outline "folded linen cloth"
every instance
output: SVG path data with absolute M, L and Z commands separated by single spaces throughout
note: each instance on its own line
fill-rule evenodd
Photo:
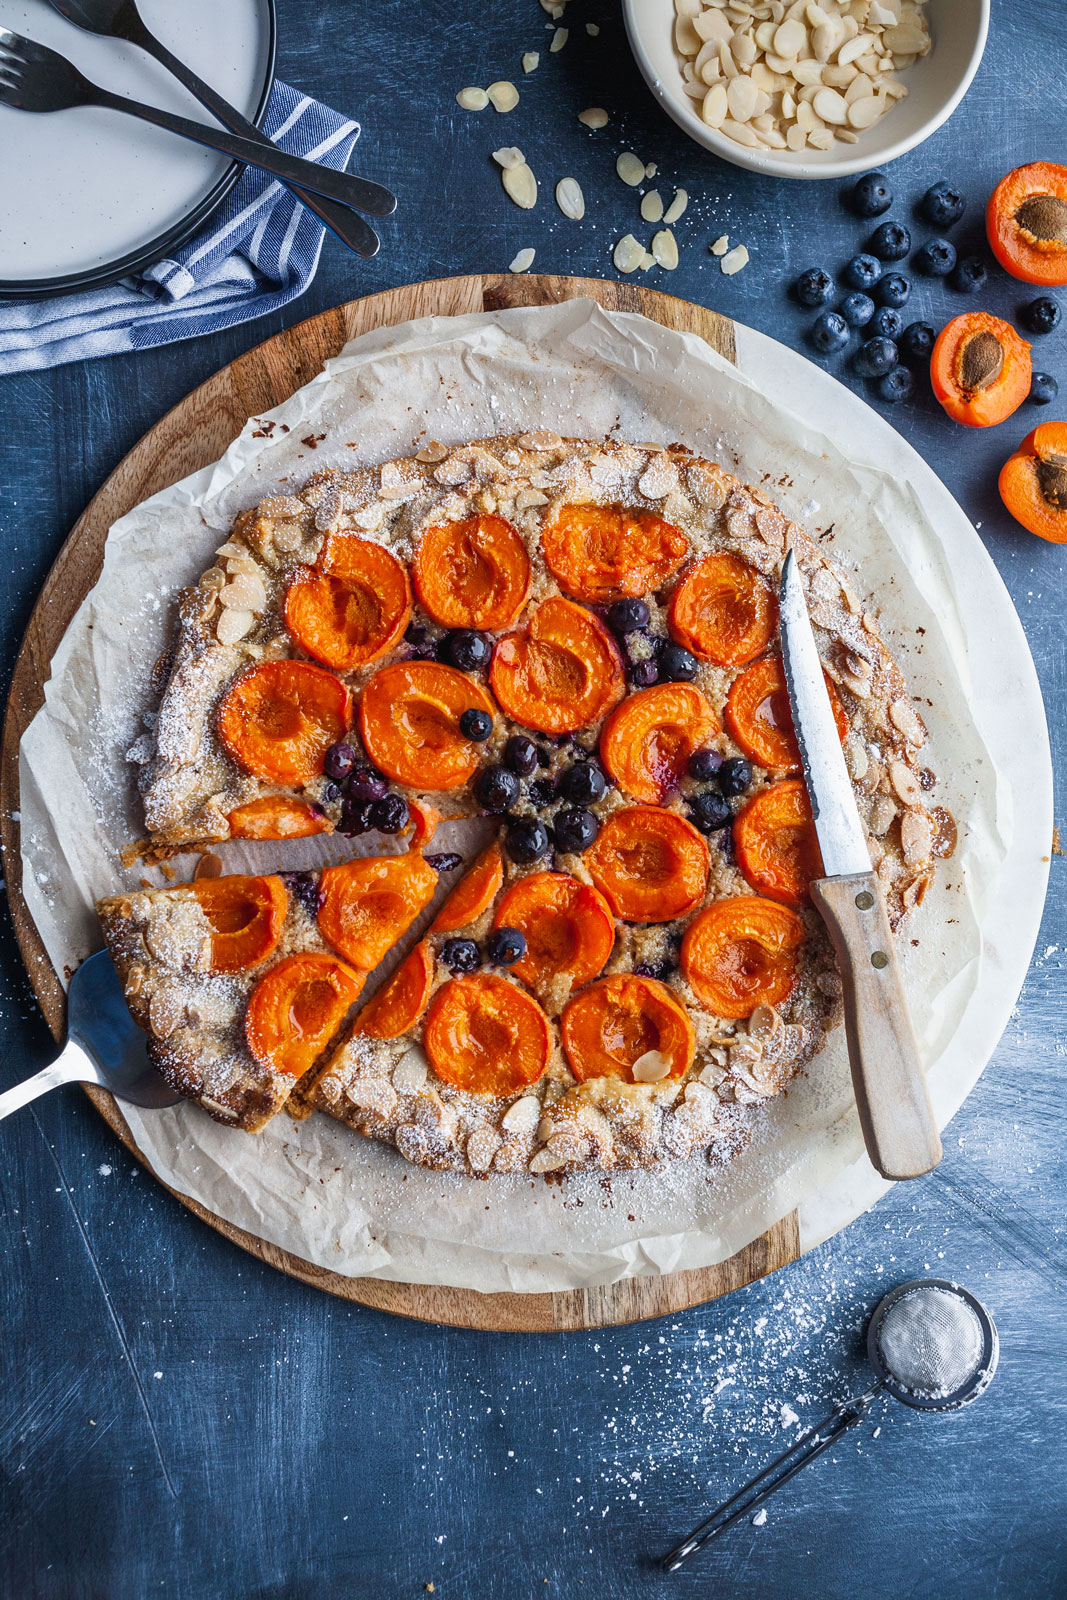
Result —
M 83 359 L 146 348 L 218 331 L 269 313 L 302 294 L 315 275 L 325 232 L 323 225 L 285 186 L 254 167 L 247 167 L 202 230 L 173 253 L 136 276 L 102 288 L 33 301 L 0 301 L 0 374 L 48 368 Z M 288 152 L 343 171 L 360 130 L 357 123 L 281 82 L 274 83 L 263 128 L 266 135 Z

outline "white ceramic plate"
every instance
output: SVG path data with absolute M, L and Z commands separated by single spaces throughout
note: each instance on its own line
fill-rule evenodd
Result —
M 165 254 L 206 216 L 241 170 L 230 161 L 170 133 L 112 111 L 84 108 L 49 114 L 29 114 L 0 105 L 0 296 L 36 296 L 109 283 Z M 153 33 L 248 117 L 257 121 L 266 104 L 273 68 L 274 25 L 272 0 L 140 0 L 141 15 Z M 210 124 L 213 119 L 160 65 L 135 47 L 86 32 L 68 23 L 43 0 L 0 0 L 0 24 L 58 51 L 100 86 Z
M 928 18 L 934 46 L 927 58 L 920 59 L 901 77 L 910 93 L 852 146 L 839 142 L 825 153 L 808 148 L 801 152 L 748 149 L 703 123 L 698 103 L 685 94 L 681 69 L 674 45 L 675 0 L 623 0 L 627 34 L 641 73 L 662 107 L 691 138 L 731 163 L 754 171 L 792 178 L 837 178 L 870 170 L 897 158 L 929 137 L 952 114 L 972 80 L 983 55 L 989 23 L 989 0 L 928 0 Z

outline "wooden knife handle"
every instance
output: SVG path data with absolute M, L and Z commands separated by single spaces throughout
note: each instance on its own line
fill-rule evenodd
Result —
M 941 1143 L 933 1116 L 880 886 L 874 873 L 820 879 L 811 885 L 812 899 L 826 923 L 836 954 L 844 986 L 845 1024 L 853 1086 L 867 1151 L 873 1165 L 887 1179 L 917 1178 L 935 1167 L 942 1157 Z

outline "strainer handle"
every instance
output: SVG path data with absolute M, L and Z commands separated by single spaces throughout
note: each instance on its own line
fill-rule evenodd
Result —
M 674 1572 L 695 1552 L 718 1537 L 737 1521 L 751 1513 L 802 1469 L 834 1444 L 839 1438 L 862 1420 L 882 1389 L 881 1382 L 864 1393 L 836 1406 L 821 1423 L 810 1429 L 731 1497 L 719 1505 L 712 1513 L 663 1559 L 662 1566 L 667 1573 Z

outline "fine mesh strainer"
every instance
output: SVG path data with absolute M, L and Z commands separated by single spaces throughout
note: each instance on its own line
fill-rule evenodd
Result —
M 890 1292 L 877 1306 L 868 1324 L 867 1352 L 878 1381 L 863 1393 L 835 1406 L 831 1413 L 720 1506 L 662 1560 L 666 1572 L 676 1571 L 688 1557 L 748 1514 L 864 1418 L 874 1401 L 884 1393 L 918 1410 L 954 1410 L 972 1402 L 986 1389 L 996 1370 L 999 1347 L 996 1327 L 988 1310 L 969 1291 L 944 1279 L 909 1281 Z

